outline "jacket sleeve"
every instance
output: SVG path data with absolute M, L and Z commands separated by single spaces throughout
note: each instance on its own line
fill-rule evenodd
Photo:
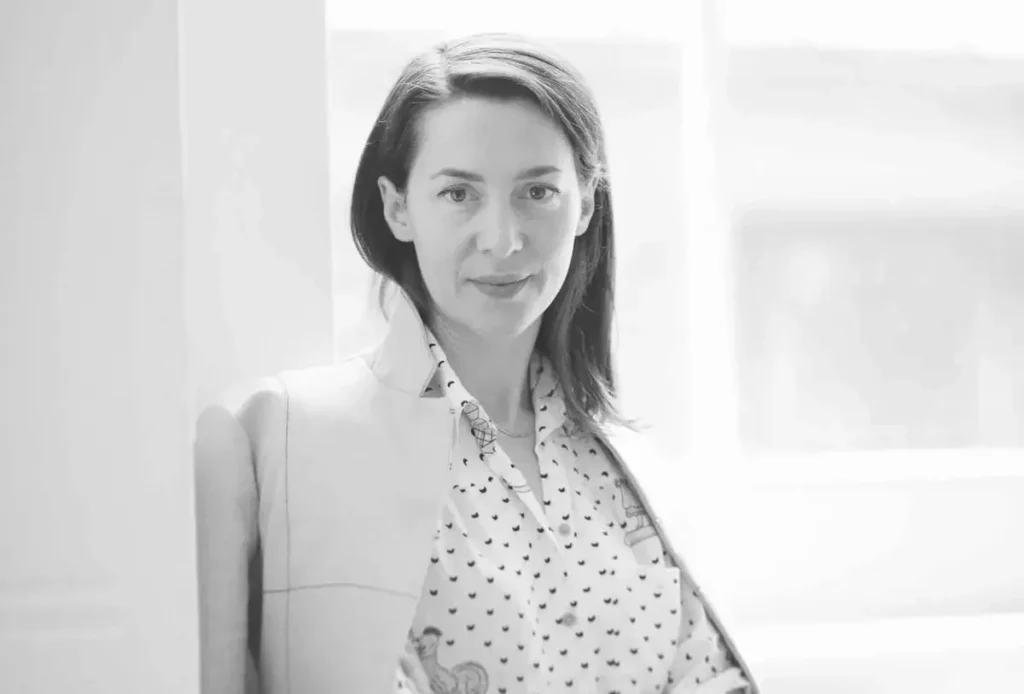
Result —
M 251 595 L 259 598 L 262 588 L 250 584 L 250 572 L 259 547 L 258 494 L 252 446 L 249 435 L 240 423 L 237 411 L 226 404 L 216 404 L 203 411 L 197 422 L 194 452 L 195 499 L 200 637 L 200 678 L 202 694 L 241 694 L 258 689 L 249 636 L 249 608 Z

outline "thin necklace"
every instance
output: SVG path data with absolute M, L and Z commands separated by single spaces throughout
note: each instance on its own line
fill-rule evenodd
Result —
M 508 437 L 518 439 L 528 438 L 533 432 L 533 424 L 529 427 L 526 432 L 519 434 L 515 434 L 507 431 L 500 427 L 496 422 L 492 421 L 493 424 L 498 431 Z M 528 395 L 532 408 L 533 396 L 533 384 L 528 381 Z

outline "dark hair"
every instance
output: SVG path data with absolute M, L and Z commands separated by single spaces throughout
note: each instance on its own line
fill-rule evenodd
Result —
M 563 388 L 569 428 L 594 434 L 605 424 L 633 425 L 617 412 L 611 341 L 614 299 L 614 256 L 612 208 L 603 131 L 592 93 L 574 69 L 544 48 L 516 35 L 488 33 L 438 44 L 409 62 L 392 88 L 371 131 L 359 161 L 352 192 L 351 225 L 354 242 L 365 261 L 377 272 L 381 283 L 379 301 L 384 312 L 390 283 L 401 286 L 427 322 L 431 303 L 418 265 L 413 245 L 396 240 L 386 224 L 377 178 L 385 175 L 400 191 L 404 191 L 417 146 L 418 118 L 427 107 L 455 98 L 471 96 L 534 102 L 563 130 L 574 150 L 578 175 L 582 183 L 594 186 L 594 211 L 587 231 L 576 238 L 567 279 L 542 318 L 536 349 L 551 361 Z

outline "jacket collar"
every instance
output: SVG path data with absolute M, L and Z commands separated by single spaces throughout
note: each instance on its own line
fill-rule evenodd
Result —
M 418 310 L 404 291 L 400 289 L 395 293 L 394 308 L 389 319 L 384 339 L 376 351 L 371 368 L 376 377 L 383 383 L 395 389 L 417 397 L 421 395 L 430 381 L 436 369 L 436 364 L 430 350 L 426 329 Z

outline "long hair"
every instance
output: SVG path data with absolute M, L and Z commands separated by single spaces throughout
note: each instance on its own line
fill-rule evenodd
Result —
M 611 343 L 614 301 L 614 243 L 612 205 L 603 129 L 592 93 L 575 69 L 543 47 L 520 36 L 489 33 L 441 43 L 409 61 L 390 91 L 363 149 L 354 181 L 351 206 L 351 229 L 356 248 L 380 279 L 379 305 L 384 313 L 390 288 L 395 284 L 402 288 L 427 322 L 431 303 L 411 244 L 396 240 L 387 226 L 377 180 L 384 175 L 404 192 L 417 146 L 418 120 L 425 108 L 456 98 L 473 96 L 513 100 L 524 99 L 536 105 L 563 130 L 573 148 L 580 182 L 594 188 L 594 211 L 587 231 L 575 239 L 567 279 L 542 318 L 536 349 L 551 361 L 563 390 L 570 429 L 594 434 L 608 424 L 634 425 L 618 413 Z

